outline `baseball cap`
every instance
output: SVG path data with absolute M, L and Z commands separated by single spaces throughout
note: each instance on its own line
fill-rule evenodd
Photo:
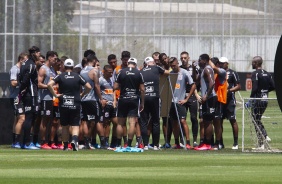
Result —
M 137 64 L 137 59 L 135 58 L 129 58 L 128 63 L 130 62 L 133 63 Z
M 144 61 L 147 65 L 150 61 L 151 62 L 155 60 L 151 57 L 146 57 Z
M 225 63 L 229 63 L 228 59 L 225 57 L 221 57 L 219 60 L 219 62 L 223 63 L 227 62 Z
M 74 63 L 72 59 L 66 59 L 64 63 L 64 66 L 73 67 L 74 65 Z

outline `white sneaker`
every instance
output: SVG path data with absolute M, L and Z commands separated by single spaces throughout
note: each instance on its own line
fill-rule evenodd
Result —
M 160 148 L 156 146 L 154 146 L 153 150 L 157 151 L 161 149 Z
M 239 149 L 238 145 L 233 145 L 232 148 L 232 150 L 238 150 Z
M 180 143 L 180 147 L 183 148 L 185 147 L 184 144 Z
M 149 150 L 148 146 L 144 146 L 144 150 Z
M 268 136 L 266 136 L 266 139 L 265 137 L 266 141 L 271 142 L 271 138 Z
M 262 145 L 256 148 L 251 148 L 254 150 L 264 150 L 265 149 L 264 145 Z
M 80 149 L 85 149 L 85 145 L 81 144 L 77 147 Z

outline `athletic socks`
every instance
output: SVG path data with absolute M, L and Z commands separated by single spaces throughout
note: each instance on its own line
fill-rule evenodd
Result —
M 142 143 L 142 138 L 143 137 L 140 136 L 136 137 L 136 141 L 138 144 L 138 145 Z
M 179 142 L 179 138 L 176 138 L 175 140 L 175 144 L 177 145 L 181 144 Z
M 68 142 L 63 142 L 64 146 L 64 150 L 68 150 Z
M 38 141 L 38 135 L 33 135 L 33 142 L 35 145 Z
M 133 147 L 131 146 L 132 144 L 132 139 L 128 139 L 128 147 Z
M 13 132 L 12 137 L 13 144 L 16 142 L 15 138 L 16 134 L 14 133 Z
M 111 146 L 109 146 L 113 148 L 116 147 L 117 143 L 117 137 L 113 136 L 112 135 L 111 142 Z
M 20 134 L 15 134 L 15 138 L 14 143 L 19 142 L 20 142 Z
M 121 139 L 118 139 L 117 137 L 117 145 L 115 146 L 120 147 L 121 147 Z
M 127 136 L 123 136 L 124 145 L 125 144 L 129 143 L 128 142 Z
M 96 139 L 97 138 L 92 138 L 91 143 L 92 145 L 96 145 L 97 144 Z
M 72 142 L 73 140 L 76 144 L 78 141 L 78 136 L 77 135 L 73 135 L 72 138 Z
M 101 147 L 104 147 L 105 145 L 105 137 L 103 136 L 99 136 L 101 145 Z
M 234 137 L 234 145 L 238 145 L 238 137 Z
M 190 140 L 186 140 L 186 144 L 190 145 Z

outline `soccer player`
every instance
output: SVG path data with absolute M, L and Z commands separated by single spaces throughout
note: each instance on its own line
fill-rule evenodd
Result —
M 123 130 L 122 126 L 126 124 L 127 116 L 129 120 L 128 141 L 128 146 L 131 147 L 132 140 L 135 132 L 136 119 L 139 115 L 139 112 L 143 110 L 144 104 L 144 83 L 143 76 L 137 68 L 136 70 L 137 60 L 134 58 L 130 58 L 128 61 L 128 67 L 121 70 L 117 77 L 117 78 L 114 84 L 114 90 L 120 89 L 120 97 L 118 101 L 117 112 L 118 121 L 117 130 L 117 147 L 121 147 L 121 139 L 123 134 Z
M 275 88 L 274 82 L 272 77 L 268 72 L 263 69 L 262 68 L 263 59 L 259 56 L 255 56 L 252 60 L 252 68 L 256 70 L 252 73 L 252 89 L 251 93 L 250 98 L 262 98 L 260 99 L 254 100 L 251 102 L 252 110 L 252 115 L 257 125 L 255 127 L 257 134 L 259 146 L 258 148 L 260 149 L 264 149 L 263 141 L 265 140 L 267 141 L 271 141 L 270 137 L 268 136 L 263 124 L 261 121 L 261 118 L 267 107 L 268 103 L 267 99 L 265 98 L 268 98 L 268 94 L 269 92 L 274 90 Z
M 163 133 L 165 142 L 162 148 L 171 148 L 170 142 L 172 133 L 172 125 L 171 121 L 169 117 L 162 117 L 163 125 Z M 165 53 L 161 53 L 160 55 L 159 53 L 159 66 L 167 70 L 171 71 L 171 69 L 169 65 L 169 59 Z
M 226 71 L 222 68 L 219 66 L 221 65 L 218 58 L 214 57 L 209 61 L 209 65 L 213 68 L 215 75 L 214 73 L 215 81 L 215 87 L 214 87 L 217 97 L 217 99 L 215 111 L 215 116 L 213 122 L 216 141 L 214 145 L 213 143 L 214 140 L 212 138 L 212 143 L 213 147 L 212 150 L 217 150 L 222 148 L 224 146 L 220 145 L 220 141 L 222 140 L 222 126 L 221 122 L 222 122 L 223 109 L 222 109 L 224 104 L 226 104 L 227 100 L 227 88 L 228 90 L 227 76 Z
M 192 123 L 193 144 L 194 147 L 197 146 L 198 127 L 197 110 L 198 112 L 198 102 L 195 94 L 197 93 L 197 90 L 195 88 L 195 93 L 193 93 L 189 99 L 187 103 L 185 103 L 186 108 L 187 112 L 189 108 L 190 115 L 190 119 Z M 189 64 L 189 61 L 190 57 L 188 52 L 184 51 L 180 54 L 180 57 L 182 64 L 180 67 L 188 71 L 191 76 L 193 71 L 192 65 Z M 186 94 L 189 94 L 191 87 L 191 85 L 187 85 L 186 92 Z
M 50 132 L 50 130 L 47 130 L 47 127 L 51 128 L 50 125 L 51 125 L 51 121 L 53 117 L 53 97 L 49 90 L 47 85 L 49 81 L 53 79 L 56 75 L 56 71 L 54 70 L 53 66 L 55 63 L 58 56 L 58 54 L 54 51 L 48 51 L 46 55 L 46 60 L 44 64 L 40 68 L 38 72 L 38 88 L 41 89 L 40 100 L 41 98 L 41 116 L 42 114 L 40 130 L 41 140 L 41 148 L 44 149 L 53 149 L 49 146 L 48 141 L 50 141 L 45 139 L 47 138 L 48 140 L 48 135 Z
M 159 57 L 160 53 L 159 52 L 155 52 L 152 54 L 152 58 L 154 59 L 156 65 L 160 66 L 160 61 Z
M 12 148 L 21 148 L 20 143 L 20 136 L 23 123 L 25 119 L 24 111 L 22 102 L 20 102 L 18 97 L 19 91 L 19 81 L 18 77 L 19 77 L 20 70 L 22 63 L 28 60 L 28 54 L 26 53 L 21 53 L 18 57 L 18 62 L 11 68 L 9 73 L 10 77 L 10 85 L 9 89 L 10 91 L 10 95 L 9 97 L 11 101 L 11 103 L 14 109 L 14 113 L 15 117 L 13 127 L 13 139 Z
M 83 96 L 89 92 L 92 86 L 84 80 L 80 75 L 72 71 L 74 66 L 74 63 L 72 59 L 66 59 L 64 63 L 65 68 L 65 72 L 61 74 L 56 76 L 53 80 L 50 80 L 48 84 L 48 88 L 53 96 L 59 99 L 59 104 L 62 129 L 62 139 L 64 143 L 64 150 L 68 150 L 69 130 L 70 125 L 72 129 L 71 135 L 72 133 L 72 139 L 71 144 L 74 151 L 78 151 L 78 138 L 80 118 L 80 110 L 81 100 L 80 96 Z M 53 88 L 54 84 L 59 84 L 59 88 L 60 94 L 56 94 Z M 80 89 L 83 85 L 85 88 L 84 92 L 80 95 Z
M 31 135 L 31 127 L 34 122 L 36 115 L 38 111 L 38 85 L 37 78 L 38 76 L 36 68 L 35 61 L 37 61 L 40 55 L 40 50 L 37 46 L 32 46 L 29 50 L 29 59 L 25 61 L 22 65 L 20 69 L 20 78 L 19 76 L 20 86 L 19 93 L 21 100 L 22 100 L 25 111 L 25 120 L 23 124 L 23 131 L 24 131 L 22 148 L 27 149 L 38 149 L 33 143 L 33 138 Z
M 170 73 L 174 73 L 178 75 L 173 95 L 173 98 L 169 114 L 173 121 L 173 131 L 175 139 L 175 144 L 173 148 L 179 149 L 180 148 L 180 144 L 179 139 L 180 129 L 178 121 L 178 117 L 183 128 L 186 139 L 186 149 L 191 149 L 190 143 L 189 130 L 186 119 L 187 111 L 186 113 L 185 103 L 187 103 L 189 99 L 194 92 L 196 87 L 192 78 L 188 71 L 183 69 L 179 67 L 179 63 L 177 58 L 173 57 L 169 59 L 169 63 L 172 70 Z M 191 85 L 191 89 L 188 95 L 186 97 L 186 86 L 187 84 Z
M 141 132 L 144 145 L 144 150 L 148 150 L 149 137 L 147 131 L 148 125 L 153 127 L 152 128 L 153 149 L 155 150 L 159 150 L 160 128 L 160 116 L 159 118 L 160 110 L 159 85 L 159 76 L 164 74 L 167 75 L 169 74 L 169 71 L 162 68 L 157 65 L 152 57 L 147 57 L 144 62 L 146 63 L 146 67 L 145 67 L 140 71 L 143 76 L 144 80 L 145 94 L 144 109 L 140 114 L 140 119 L 141 121 L 139 123 L 141 128 Z M 149 121 L 149 117 L 152 117 L 150 118 L 152 122 L 150 124 Z
M 87 149 L 92 149 L 92 147 L 89 141 L 91 136 L 92 130 L 96 125 L 97 129 L 101 143 L 101 147 L 105 148 L 105 139 L 104 134 L 103 125 L 100 121 L 101 111 L 99 103 L 104 107 L 107 101 L 102 99 L 99 82 L 99 71 L 95 68 L 94 67 L 98 59 L 97 58 L 94 54 L 92 54 L 87 56 L 87 63 L 85 67 L 81 70 L 80 75 L 90 84 L 92 88 L 90 92 L 91 93 L 86 94 L 81 100 L 83 119 L 85 121 L 87 121 L 89 129 L 89 134 L 85 136 L 85 144 Z
M 213 128 L 212 126 L 213 120 L 215 116 L 215 110 L 217 99 L 216 94 L 214 90 L 214 83 L 215 85 L 214 76 L 214 72 L 212 68 L 209 64 L 209 59 L 210 61 L 209 55 L 205 54 L 201 54 L 199 58 L 199 65 L 202 70 L 201 75 L 201 76 L 196 77 L 195 75 L 194 77 L 201 85 L 201 93 L 202 113 L 204 128 L 204 135 L 205 139 L 204 143 L 195 148 L 195 150 L 207 150 L 211 149 L 211 139 L 213 132 Z M 197 74 L 196 73 L 196 65 L 193 65 L 193 75 Z
M 236 71 L 233 70 L 228 67 L 229 63 L 228 59 L 226 57 L 222 57 L 219 59 L 220 67 L 221 67 L 226 70 L 227 74 L 228 89 L 227 92 L 227 103 L 223 105 L 222 109 L 223 111 L 223 116 L 221 121 L 222 129 L 222 133 L 223 131 L 223 119 L 225 118 L 229 120 L 232 127 L 233 133 L 233 140 L 234 140 L 232 148 L 233 150 L 237 150 L 238 148 L 238 125 L 236 119 L 236 103 L 235 92 L 240 90 L 241 89 L 240 80 L 238 75 Z M 219 144 L 223 145 L 223 140 L 221 140 Z
M 122 64 L 117 66 L 114 71 L 113 74 L 113 78 L 115 82 L 117 78 L 117 76 L 122 69 L 127 68 L 128 64 L 128 61 L 131 55 L 129 51 L 122 51 L 121 56 L 121 58 Z M 123 133 L 124 147 L 127 147 L 128 143 L 127 136 L 127 129 L 126 124 L 124 124 L 123 129 Z M 114 107 L 116 107 L 117 102 L 120 96 L 120 90 L 114 90 Z
M 110 132 L 110 127 L 111 121 L 113 125 L 112 130 L 112 139 L 111 143 L 110 148 L 115 148 L 117 139 L 116 134 L 117 120 L 116 113 L 116 109 L 113 104 L 114 97 L 113 88 L 113 83 L 112 79 L 113 71 L 112 66 L 108 65 L 105 65 L 103 69 L 103 75 L 99 78 L 99 82 L 101 91 L 102 99 L 106 100 L 106 104 L 104 108 L 102 110 L 102 118 L 104 126 L 105 136 L 105 140 L 107 146 Z

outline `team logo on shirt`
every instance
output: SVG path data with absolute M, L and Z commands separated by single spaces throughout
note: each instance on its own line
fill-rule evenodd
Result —
M 126 75 L 135 75 L 135 73 L 128 71 L 126 71 Z
M 74 105 L 74 100 L 72 99 L 64 99 L 63 102 L 63 104 L 68 106 L 73 105 Z
M 74 78 L 74 76 L 66 75 L 65 74 L 65 79 Z
M 148 92 L 153 92 L 154 91 L 154 87 L 152 86 L 146 86 L 145 88 L 145 92 L 150 93 Z

